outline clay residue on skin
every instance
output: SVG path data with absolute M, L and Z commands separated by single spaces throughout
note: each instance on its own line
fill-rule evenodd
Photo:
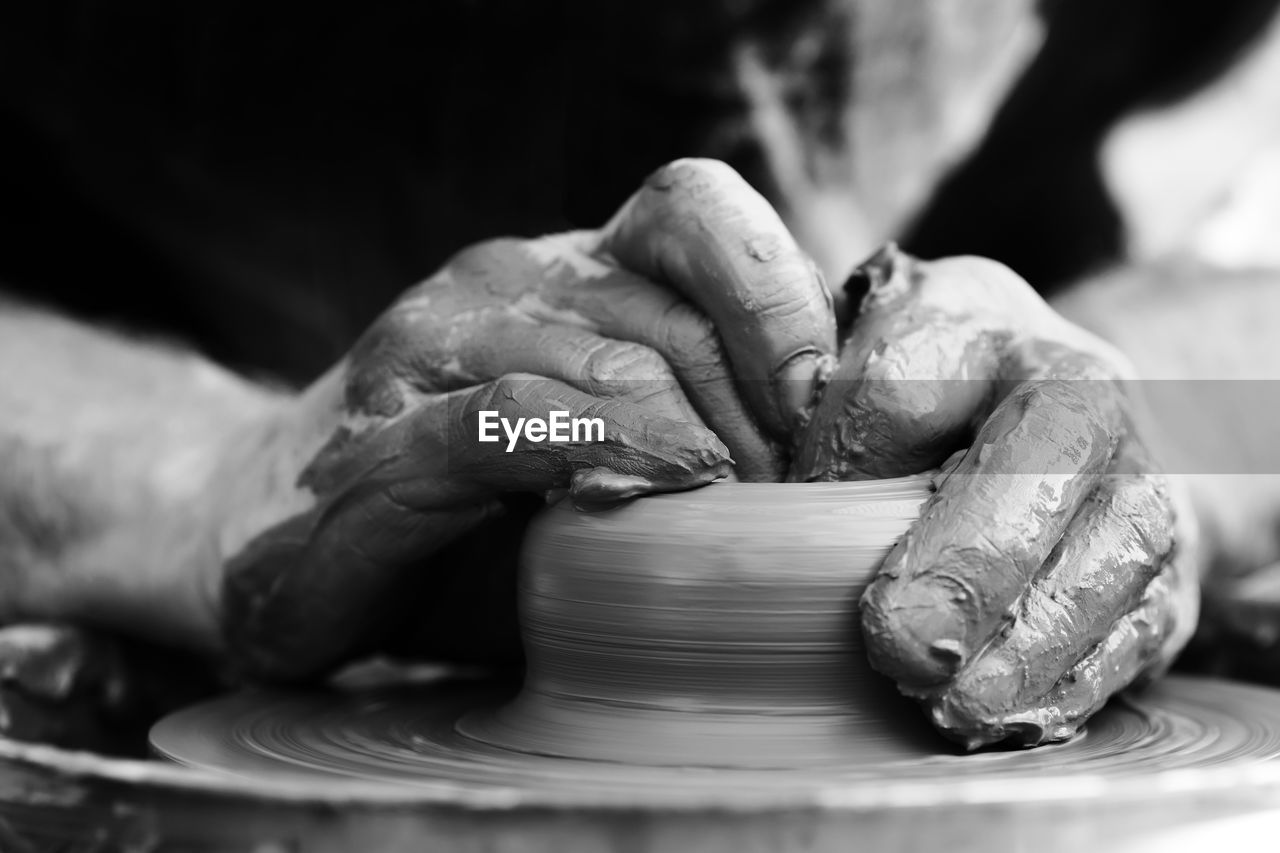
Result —
M 621 474 L 607 467 L 577 469 L 572 476 L 569 494 L 576 505 L 585 509 L 603 508 L 640 495 L 681 490 L 727 478 L 733 473 L 729 461 L 722 461 L 674 480 L 659 480 L 642 476 Z
M 918 524 L 889 559 L 863 600 L 863 618 L 873 665 L 908 689 L 926 688 L 948 681 L 1000 629 L 1009 607 L 1021 594 L 1061 536 L 1083 498 L 1097 484 L 1116 445 L 1115 435 L 1090 400 L 1077 397 L 1072 386 L 1061 386 L 1052 394 L 1041 386 L 1030 386 L 1008 398 L 980 433 L 973 447 L 957 466 Z
M 871 478 L 914 472 L 938 465 L 957 449 L 969 448 L 946 465 L 935 497 L 862 598 L 862 625 L 872 666 L 896 681 L 903 692 L 923 701 L 939 729 L 970 747 L 1008 738 L 1031 744 L 1068 737 L 1109 694 L 1155 663 L 1162 642 L 1172 639 L 1168 625 L 1152 625 L 1169 597 L 1150 597 L 1172 561 L 1174 521 L 1171 499 L 1140 455 L 1120 383 L 1130 372 L 1115 350 L 1056 316 L 1021 279 L 1000 264 L 973 257 L 920 263 L 889 245 L 860 268 L 848 287 L 861 309 L 836 371 L 799 442 L 789 479 L 803 481 Z M 1117 460 L 1122 440 L 1133 458 Z M 1100 649 L 1136 657 L 1111 660 Z M 1123 641 L 1124 632 L 1148 641 Z
M 744 480 L 776 481 L 786 474 L 783 450 L 763 431 L 752 411 L 745 405 L 717 329 L 705 314 L 675 291 L 623 270 L 602 265 L 599 277 L 587 279 L 548 278 L 541 295 L 554 312 L 564 311 L 589 319 L 592 329 L 605 337 L 651 347 L 665 359 L 700 418 L 720 437 L 733 453 L 737 474 Z
M 844 346 L 837 365 L 797 445 L 789 478 L 801 482 L 883 478 L 915 473 L 935 467 L 976 431 L 975 413 L 983 411 L 993 389 L 1003 337 L 987 329 L 969 315 L 909 304 L 922 271 L 920 263 L 889 245 L 859 269 L 857 280 L 866 284 L 858 324 Z
M 314 498 L 310 508 L 272 525 L 228 559 L 222 591 L 225 637 L 240 664 L 251 675 L 278 680 L 312 679 L 343 659 L 365 636 L 395 579 L 490 517 L 500 493 L 566 489 L 594 506 L 622 501 L 643 492 L 689 489 L 729 475 L 733 467 L 726 447 L 704 427 L 653 415 L 640 407 L 592 398 L 564 384 L 533 376 L 514 376 L 475 389 L 419 398 L 416 406 L 391 419 L 360 418 L 339 427 L 304 470 L 300 483 Z M 502 443 L 479 443 L 478 411 L 495 410 L 512 419 L 559 410 L 600 418 L 605 424 L 603 440 L 559 443 L 520 441 L 509 454 Z
M 927 705 L 935 725 L 971 746 L 1011 738 L 1030 745 L 1075 734 L 1072 720 L 1084 721 L 1083 709 L 1093 704 L 1061 701 L 1086 689 L 1086 685 L 1067 682 L 1060 691 L 1060 702 L 1045 701 L 1065 673 L 1095 682 L 1094 687 L 1121 688 L 1113 668 L 1077 668 L 1078 662 L 1109 638 L 1124 617 L 1137 609 L 1173 549 L 1171 504 L 1156 477 L 1131 472 L 1110 474 L 1079 511 L 1032 586 L 1022 596 L 1010 623 L 941 693 L 928 697 Z M 1159 645 L 1135 657 L 1134 665 L 1143 668 Z
M 352 353 L 346 406 L 352 411 L 394 418 L 423 394 L 452 392 L 519 371 L 557 379 L 606 399 L 631 399 L 669 417 L 710 424 L 731 448 L 745 478 L 778 480 L 784 472 L 783 451 L 761 428 L 758 412 L 744 405 L 721 338 L 741 351 L 740 338 L 770 337 L 750 324 L 712 323 L 698 301 L 718 304 L 732 298 L 715 291 L 733 282 L 708 284 L 712 292 L 689 299 L 667 283 L 619 266 L 602 231 L 577 231 L 530 240 L 492 240 L 460 253 L 441 271 L 409 292 L 361 338 Z M 805 370 L 799 359 L 787 367 L 785 389 L 807 401 L 813 384 L 813 363 Z M 810 311 L 772 321 L 771 332 L 800 339 L 804 332 L 780 328 L 787 322 L 800 327 L 822 313 Z M 635 238 L 658 241 L 646 232 Z M 649 390 L 664 385 L 662 394 Z
M 536 377 L 515 378 L 494 384 L 489 390 L 461 398 L 447 421 L 452 425 L 448 447 L 448 474 L 510 490 L 538 486 L 537 490 L 570 487 L 575 474 L 601 468 L 614 472 L 618 477 L 590 476 L 583 485 L 599 499 L 612 491 L 619 500 L 632 493 L 641 479 L 663 490 L 691 488 L 726 475 L 733 465 L 728 450 L 710 430 L 690 423 L 657 416 L 641 408 L 608 401 L 596 401 L 571 389 Z M 599 418 L 604 422 L 603 440 L 554 443 L 519 440 L 511 453 L 492 451 L 493 446 L 477 443 L 479 410 L 497 410 L 508 416 L 558 409 Z
M 776 438 L 787 437 L 816 386 L 821 357 L 835 351 L 834 319 L 829 310 L 814 310 L 814 305 L 830 306 L 830 295 L 819 271 L 799 248 L 770 204 L 727 165 L 714 161 L 686 158 L 658 169 L 604 229 L 604 247 L 627 269 L 673 287 L 711 317 L 744 385 L 743 391 L 766 431 Z

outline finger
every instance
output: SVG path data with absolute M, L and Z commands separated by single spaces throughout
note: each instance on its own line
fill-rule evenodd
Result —
M 1111 384 L 1046 381 L 1023 383 L 1007 396 L 982 428 L 974 444 L 928 502 L 920 519 L 891 553 L 862 599 L 863 627 L 872 664 L 908 691 L 946 682 L 980 651 L 1010 617 L 1013 606 L 1064 533 L 1068 523 L 1108 468 L 1124 423 L 1119 391 Z
M 935 265 L 921 263 L 888 244 L 862 265 L 850 280 L 862 291 L 860 312 L 834 372 L 797 447 L 788 479 L 803 482 L 885 478 L 917 473 L 938 466 L 951 452 L 967 444 L 994 403 L 994 381 L 999 371 L 1003 340 L 982 318 L 973 316 L 975 307 L 986 311 L 990 301 L 967 300 L 955 291 L 966 289 L 968 277 L 955 282 L 933 272 Z
M 620 401 L 598 399 L 544 376 L 511 375 L 474 389 L 425 397 L 410 411 L 390 421 L 340 436 L 320 453 L 303 474 L 303 484 L 325 499 L 320 505 L 281 524 L 254 540 L 228 562 L 223 589 L 224 634 L 238 667 L 254 677 L 285 681 L 316 677 L 368 642 L 383 600 L 404 572 L 418 567 L 432 555 L 495 514 L 498 496 L 511 492 L 543 493 L 566 488 L 580 505 L 608 504 L 643 493 L 692 488 L 726 476 L 731 468 L 727 450 L 706 428 L 657 416 L 643 408 Z M 534 417 L 546 424 L 558 410 L 570 418 L 600 419 L 600 430 L 582 431 L 567 442 L 536 440 L 518 428 L 513 439 L 499 433 L 493 441 L 480 441 L 480 413 L 488 411 L 496 421 L 525 425 Z
M 462 487 L 499 488 L 506 490 L 543 491 L 567 487 L 578 504 L 612 503 L 641 494 L 689 489 L 726 477 L 733 469 L 728 450 L 711 431 L 699 425 L 658 416 L 644 408 L 621 401 L 597 399 L 552 379 L 518 374 L 502 378 L 489 386 L 451 400 L 448 478 Z M 569 420 L 599 421 L 599 426 L 585 426 L 580 437 L 570 429 L 571 441 L 541 441 L 529 432 L 513 443 L 476 441 L 481 411 L 495 411 L 497 420 L 518 423 L 521 418 L 549 418 L 551 411 L 566 412 Z
M 512 374 L 473 389 L 424 397 L 411 413 L 330 446 L 319 455 L 304 475 L 307 485 L 320 494 L 333 494 L 349 483 L 359 483 L 363 490 L 386 484 L 400 504 L 416 510 L 445 509 L 489 499 L 504 492 L 544 492 L 568 487 L 577 498 L 594 501 L 619 500 L 642 493 L 693 488 L 726 476 L 733 468 L 727 449 L 706 427 L 662 417 L 628 402 L 596 398 L 555 380 L 528 374 Z M 566 426 L 567 440 L 551 440 L 549 433 L 553 412 L 563 421 L 581 421 L 578 429 Z M 543 425 L 529 433 L 535 420 Z
M 511 312 L 491 313 L 478 321 L 473 334 L 460 342 L 454 356 L 468 374 L 493 378 L 522 371 L 562 381 L 592 396 L 629 402 L 663 418 L 703 426 L 702 418 L 663 356 L 646 345 L 608 337 L 583 328 L 542 323 Z M 757 432 L 735 395 L 740 421 L 726 421 L 725 415 L 734 415 L 733 409 L 716 411 L 716 420 L 724 426 L 726 435 L 717 429 L 717 436 L 726 444 L 735 462 L 735 475 L 746 458 L 749 477 L 777 471 L 776 454 Z
M 404 573 L 420 563 L 430 570 L 430 555 L 493 516 L 497 508 L 493 502 L 444 509 L 409 506 L 398 499 L 393 492 L 375 481 L 342 491 L 324 507 L 293 517 L 257 537 L 227 562 L 221 593 L 223 632 L 231 663 L 241 677 L 274 682 L 308 681 L 326 673 L 369 643 L 370 631 L 381 627 L 380 612 L 387 594 Z
M 762 434 L 740 399 L 717 337 L 706 318 L 673 291 L 587 255 L 596 242 L 588 232 L 572 232 L 531 241 L 495 240 L 470 249 L 378 323 L 376 332 L 354 350 L 348 384 L 357 410 L 388 413 L 404 403 L 400 392 L 388 406 L 387 390 L 449 391 L 478 385 L 508 373 L 526 372 L 562 380 L 590 394 L 646 403 L 663 416 L 709 424 L 731 450 L 739 476 L 749 479 L 781 479 L 781 452 Z M 616 339 L 608 346 L 600 338 Z
M 504 513 L 443 549 L 432 558 L 430 573 L 410 572 L 396 590 L 387 623 L 394 628 L 378 645 L 389 654 L 403 658 L 496 666 L 518 665 L 523 659 L 517 614 L 517 575 L 521 545 L 529 523 L 546 504 L 533 496 L 514 495 L 503 498 Z
M 1020 710 L 1010 710 L 1003 723 L 1008 730 L 1021 730 L 1031 743 L 1070 739 L 1114 695 L 1151 671 L 1154 662 L 1162 660 L 1163 653 L 1175 645 L 1170 639 L 1188 619 L 1194 620 L 1194 612 L 1186 614 L 1177 602 L 1181 594 L 1176 585 L 1174 571 L 1162 571 L 1149 585 L 1138 607 L 1118 621 L 1108 636 L 1065 674 L 1044 699 Z
M 510 312 L 490 314 L 475 327 L 475 333 L 461 343 L 454 355 L 467 372 L 487 380 L 522 372 L 559 380 L 594 397 L 616 399 L 643 406 L 657 416 L 702 425 L 702 419 L 686 396 L 670 367 L 659 353 L 644 345 L 609 338 L 588 329 L 539 322 Z
M 710 319 L 676 292 L 627 271 L 608 266 L 582 254 L 576 262 L 581 278 L 549 277 L 541 295 L 553 312 L 568 312 L 605 337 L 643 345 L 659 353 L 672 370 L 696 411 L 731 451 L 739 478 L 750 481 L 779 481 L 785 471 L 783 450 L 765 436 L 740 396 L 720 340 Z
M 831 297 L 815 265 L 798 247 L 773 208 L 731 168 L 714 160 L 679 160 L 656 171 L 604 229 L 603 249 L 633 272 L 676 288 L 711 318 L 732 360 L 747 400 L 767 430 L 779 437 L 787 436 L 812 397 L 820 372 L 824 372 L 835 349 L 835 325 Z
M 934 725 L 972 747 L 1011 738 L 1030 746 L 1052 738 L 1059 727 L 1053 717 L 1061 711 L 1043 700 L 1062 676 L 1109 635 L 1121 618 L 1138 606 L 1148 585 L 1174 549 L 1174 510 L 1164 478 L 1144 470 L 1136 455 L 1127 454 L 1080 508 L 1034 582 L 1020 600 L 1012 622 L 956 676 L 940 697 L 930 702 Z

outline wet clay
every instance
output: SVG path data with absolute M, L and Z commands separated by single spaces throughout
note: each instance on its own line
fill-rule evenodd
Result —
M 1041 749 L 958 754 L 934 736 L 914 738 L 893 729 L 830 742 L 835 750 L 825 762 L 778 768 L 663 766 L 544 756 L 496 747 L 458 733 L 454 721 L 484 715 L 510 695 L 509 688 L 487 682 L 448 680 L 383 691 L 347 693 L 245 691 L 193 706 L 162 720 L 152 731 L 151 742 L 158 755 L 282 799 L 327 790 L 347 808 L 361 796 L 390 802 L 455 805 L 493 821 L 493 813 L 471 809 L 549 806 L 570 833 L 600 807 L 648 812 L 674 824 L 694 810 L 715 810 L 729 826 L 762 809 L 775 821 L 782 810 L 794 810 L 805 827 L 816 825 L 824 811 L 858 806 L 897 814 L 893 839 L 909 838 L 913 819 L 935 828 L 941 809 L 951 805 L 971 814 L 983 803 L 1013 815 L 1037 802 L 1046 807 L 1027 819 L 1029 837 L 1057 838 L 1049 819 L 1062 816 L 1083 799 L 1090 805 L 1076 820 L 1094 821 L 1103 806 L 1121 804 L 1126 812 L 1146 802 L 1160 802 L 1164 822 L 1174 815 L 1173 796 L 1220 790 L 1238 808 L 1260 778 L 1275 778 L 1280 765 L 1280 691 L 1215 680 L 1171 676 L 1143 692 L 1109 706 L 1090 721 L 1087 736 Z M 931 842 L 952 849 L 952 837 L 931 834 Z M 1059 825 L 1067 835 L 1081 824 L 1069 820 Z M 848 849 L 848 832 L 831 849 Z M 867 826 L 866 813 L 860 815 L 858 840 Z M 739 750 L 755 752 L 751 742 L 740 742 Z M 696 849 L 753 849 L 719 845 Z M 149 763 L 151 773 L 171 768 Z
M 1055 314 L 1015 272 L 991 260 L 969 256 L 921 262 L 889 244 L 861 266 L 846 286 L 861 307 L 836 367 L 798 441 L 789 480 L 804 482 L 892 477 L 942 466 L 936 493 L 862 599 L 862 622 L 871 664 L 925 705 L 936 727 L 970 749 L 1001 741 L 1030 745 L 1070 739 L 1109 696 L 1133 681 L 1163 672 L 1195 623 L 1195 580 L 1185 548 L 1194 537 L 1176 509 L 1173 492 L 1145 451 L 1122 379 L 1131 373 L 1122 356 Z
M 650 497 L 610 511 L 583 513 L 561 503 L 532 527 L 526 540 L 520 590 L 522 631 L 528 664 L 524 688 L 515 700 L 494 712 L 468 715 L 459 722 L 460 733 L 501 748 L 523 752 L 639 764 L 778 767 L 822 763 L 860 748 L 868 758 L 893 754 L 898 747 L 888 737 L 907 717 L 922 735 L 932 737 L 915 708 L 895 694 L 891 683 L 869 670 L 858 622 L 858 600 L 888 552 L 916 519 L 930 491 L 928 478 L 915 478 L 859 483 L 781 484 L 721 483 L 693 492 Z
M 327 783 L 347 797 L 365 789 L 378 796 L 494 805 L 536 802 L 572 809 L 575 819 L 593 808 L 643 809 L 670 819 L 696 808 L 737 815 L 756 809 L 799 809 L 807 816 L 851 803 L 973 808 L 976 802 L 1016 809 L 1033 800 L 1058 808 L 1084 794 L 1106 802 L 1172 790 L 1213 773 L 1236 773 L 1280 762 L 1280 692 L 1214 681 L 1170 678 L 1097 713 L 1084 736 L 1038 750 L 960 754 L 932 731 L 926 719 L 866 662 L 856 604 L 886 554 L 910 526 L 930 494 L 929 480 L 911 478 L 894 481 L 808 484 L 715 484 L 695 492 L 647 497 L 613 510 L 585 513 L 562 504 L 544 514 L 528 537 L 521 605 L 529 668 L 524 686 L 443 675 L 417 684 L 348 692 L 243 692 L 185 709 L 159 723 L 151 734 L 156 753 L 192 767 L 251 782 L 272 780 L 285 792 Z

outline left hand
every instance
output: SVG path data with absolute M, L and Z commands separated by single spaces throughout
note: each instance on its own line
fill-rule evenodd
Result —
M 212 489 L 220 564 L 202 617 L 220 625 L 235 666 L 245 675 L 268 680 L 312 680 L 369 651 L 395 651 L 457 662 L 509 660 L 520 648 L 515 641 L 514 549 L 528 516 L 528 499 L 567 491 L 577 505 L 603 504 L 650 492 L 687 490 L 734 474 L 742 480 L 781 480 L 788 446 L 821 377 L 834 361 L 836 321 L 826 284 L 768 203 L 725 163 L 682 159 L 656 170 L 603 228 L 524 239 L 495 239 L 465 249 L 387 308 L 340 363 L 270 420 L 234 439 Z M 479 435 L 482 411 L 519 423 L 541 420 L 544 432 L 522 438 Z M 599 437 L 547 439 L 545 423 L 556 414 L 599 421 Z
M 921 519 L 890 554 L 862 601 L 863 628 L 872 664 L 924 704 L 940 731 L 972 748 L 1006 739 L 1029 745 L 1070 738 L 1117 690 L 1164 670 L 1194 628 L 1198 606 L 1190 513 L 1149 461 L 1124 384 L 1131 371 L 1119 352 L 1061 318 L 1016 274 L 996 262 L 970 256 L 923 263 L 889 246 L 865 264 L 850 283 L 869 285 L 837 369 L 801 439 L 792 469 L 791 480 L 844 480 L 899 476 L 943 466 Z

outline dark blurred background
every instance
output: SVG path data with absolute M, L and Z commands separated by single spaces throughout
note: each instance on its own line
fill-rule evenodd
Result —
M 1135 110 L 1175 105 L 1222 75 L 1264 34 L 1280 0 L 1078 0 L 933 3 L 847 0 L 602 3 L 457 0 L 382 4 L 46 0 L 0 7 L 0 279 L 7 288 L 87 316 L 179 337 L 239 369 L 301 383 L 329 366 L 392 298 L 463 246 L 483 238 L 600 225 L 654 167 L 680 156 L 725 158 L 776 201 L 835 278 L 883 237 L 896 236 L 925 257 L 965 251 L 999 257 L 1047 292 L 1124 256 L 1126 224 L 1102 180 L 1098 151 L 1110 127 Z M 771 108 L 790 125 L 778 132 Z

